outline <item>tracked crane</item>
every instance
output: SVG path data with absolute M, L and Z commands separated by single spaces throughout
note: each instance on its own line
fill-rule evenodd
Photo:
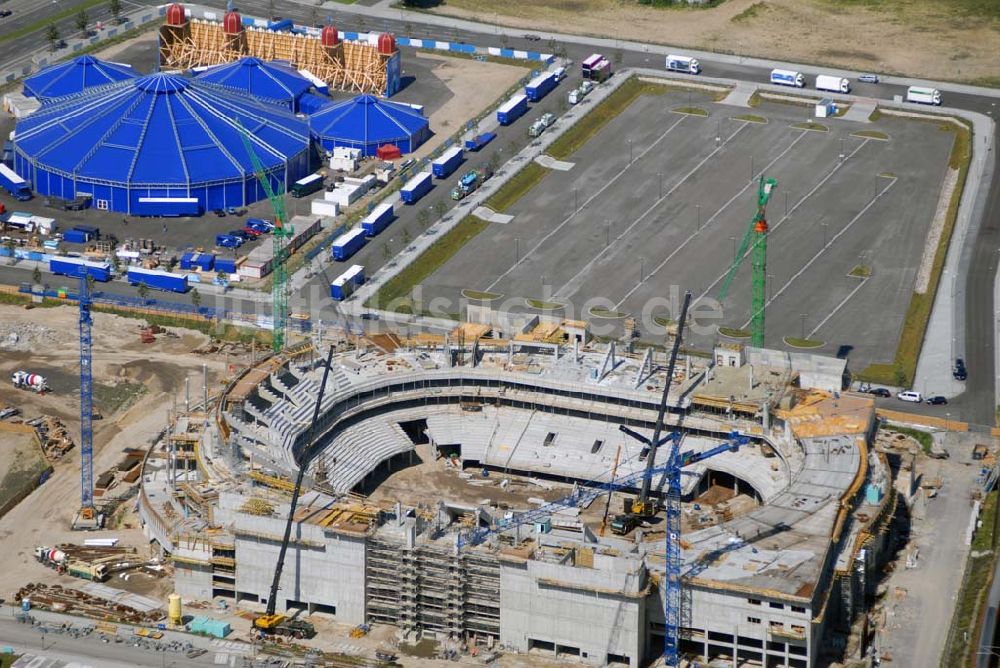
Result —
M 720 301 L 724 299 L 748 249 L 752 245 L 752 295 L 750 313 L 751 344 L 756 347 L 762 347 L 764 343 L 766 295 L 768 225 L 766 219 L 766 206 L 777 182 L 774 178 L 765 178 L 762 173 L 758 181 L 757 197 L 757 209 L 744 236 L 738 251 L 723 282 L 719 295 Z
M 254 147 L 253 138 L 237 117 L 234 122 L 239 131 L 246 151 L 250 159 L 256 177 L 266 194 L 275 217 L 273 235 L 272 272 L 272 313 L 273 331 L 272 346 L 275 353 L 284 349 L 287 326 L 288 310 L 287 271 L 286 265 L 289 241 L 295 230 L 288 225 L 282 193 L 275 191 L 268 174 Z

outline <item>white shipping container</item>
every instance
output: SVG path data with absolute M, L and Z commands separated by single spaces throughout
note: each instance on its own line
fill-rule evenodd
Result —
M 338 202 L 326 200 L 325 197 L 321 199 L 313 199 L 311 202 L 311 213 L 315 215 L 334 217 L 338 216 L 340 206 Z

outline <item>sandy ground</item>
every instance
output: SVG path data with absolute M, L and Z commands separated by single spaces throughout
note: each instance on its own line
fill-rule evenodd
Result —
M 419 52 L 414 57 L 437 62 L 432 71 L 451 91 L 452 97 L 429 117 L 430 126 L 437 134 L 408 157 L 419 159 L 429 155 L 444 140 L 470 119 L 474 118 L 497 100 L 499 92 L 504 91 L 529 72 L 526 68 L 490 62 L 482 62 Z
M 191 354 L 192 350 L 207 341 L 207 337 L 185 329 L 158 336 L 155 343 L 143 346 L 137 337 L 141 321 L 98 313 L 94 315 L 93 369 L 95 382 L 110 385 L 122 379 L 142 384 L 146 391 L 129 408 L 94 423 L 94 478 L 118 462 L 125 447 L 143 447 L 166 425 L 167 413 L 176 401 L 183 403 L 184 377 L 191 374 L 192 396 L 201 395 L 201 363 L 208 363 L 210 383 L 218 383 L 225 370 L 225 359 Z M 0 321 L 5 329 L 39 332 L 39 345 L 29 351 L 0 349 L 0 404 L 19 406 L 26 420 L 41 414 L 58 415 L 77 441 L 79 429 L 77 309 L 70 307 L 25 309 L 13 306 L 0 306 Z M 94 535 L 73 533 L 69 527 L 80 503 L 79 446 L 55 465 L 52 477 L 0 520 L 0 538 L 5 546 L 6 566 L 0 573 L 0 597 L 6 598 L 26 582 L 43 580 L 78 586 L 80 580 L 58 575 L 33 560 L 34 546 L 80 541 Z M 47 376 L 54 391 L 44 396 L 13 388 L 6 382 L 7 374 L 18 368 L 26 368 Z M 145 553 L 149 550 L 134 518 L 126 516 L 115 528 L 99 535 L 116 537 Z M 127 587 L 132 590 L 156 591 L 156 583 L 137 576 Z M 109 585 L 124 586 L 112 579 Z
M 542 31 L 548 30 L 638 40 L 744 55 L 773 58 L 940 79 L 971 81 L 989 77 L 998 85 L 997 55 L 1000 51 L 1000 21 L 981 20 L 960 13 L 949 3 L 926 0 L 841 5 L 830 0 L 728 0 L 715 9 L 653 9 L 618 0 L 524 0 L 498 4 L 484 0 L 451 0 L 432 10 L 438 13 Z M 753 6 L 749 17 L 736 18 Z

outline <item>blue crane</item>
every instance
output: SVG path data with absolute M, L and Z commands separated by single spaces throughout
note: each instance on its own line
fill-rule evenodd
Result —
M 79 336 L 81 445 L 81 506 L 73 527 L 83 529 L 100 528 L 93 501 L 93 432 L 92 425 L 93 411 L 92 388 L 92 331 L 90 275 L 84 267 L 79 279 Z

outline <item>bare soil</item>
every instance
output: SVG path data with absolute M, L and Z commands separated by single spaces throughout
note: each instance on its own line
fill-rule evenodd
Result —
M 436 13 L 527 29 L 635 40 L 742 55 L 830 65 L 895 74 L 1000 85 L 996 54 L 1000 53 L 1000 19 L 995 15 L 980 16 L 963 10 L 963 3 L 925 1 L 839 2 L 832 0 L 729 0 L 712 9 L 656 9 L 621 0 L 522 0 L 500 4 L 486 0 L 449 0 L 432 10 Z

